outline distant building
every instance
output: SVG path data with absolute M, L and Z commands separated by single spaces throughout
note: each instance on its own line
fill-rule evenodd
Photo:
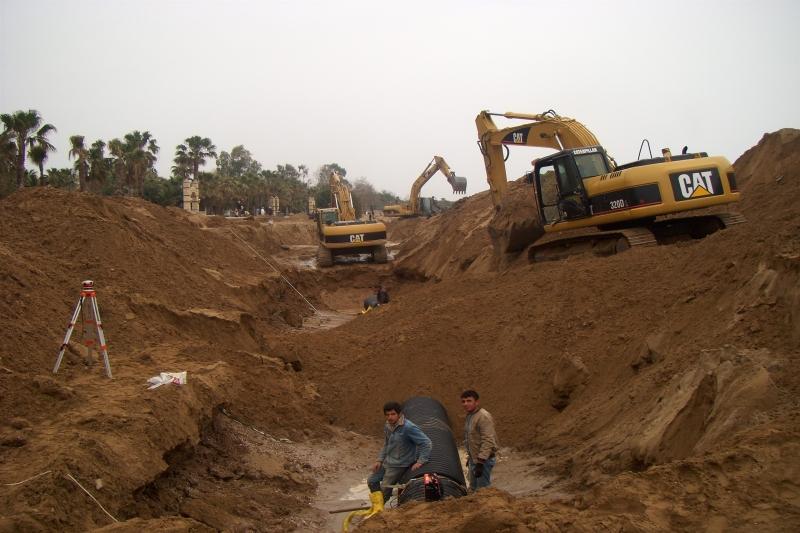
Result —
M 200 201 L 199 190 L 199 184 L 196 180 L 188 179 L 189 178 L 183 180 L 183 207 L 184 209 L 193 213 L 200 213 L 199 206 Z

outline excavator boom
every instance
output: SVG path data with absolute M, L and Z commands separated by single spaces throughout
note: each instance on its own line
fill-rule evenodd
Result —
M 476 118 L 480 148 L 483 155 L 489 185 L 494 205 L 498 207 L 506 188 L 507 178 L 504 161 L 503 145 L 512 145 L 551 148 L 557 151 L 599 145 L 599 141 L 591 131 L 575 119 L 560 116 L 551 110 L 541 114 L 529 114 L 509 112 L 498 114 L 483 110 Z M 528 121 L 521 125 L 498 129 L 491 116 L 500 116 L 510 119 L 519 119 Z
M 441 171 L 445 176 L 450 184 L 454 193 L 466 193 L 466 179 L 455 175 L 442 156 L 435 155 L 412 185 L 410 196 L 410 208 L 413 213 L 418 213 L 420 208 L 420 193 L 422 188 L 437 171 Z
M 420 194 L 422 188 L 437 171 L 441 171 L 451 185 L 454 193 L 458 194 L 462 194 L 466 193 L 467 182 L 466 178 L 457 176 L 451 169 L 442 156 L 435 155 L 412 185 L 408 204 L 404 204 L 385 206 L 383 211 L 390 216 L 407 216 L 418 215 L 422 213 Z
M 351 221 L 356 220 L 356 215 L 350 190 L 337 172 L 333 170 L 329 177 L 329 182 L 332 198 L 339 213 L 339 221 Z

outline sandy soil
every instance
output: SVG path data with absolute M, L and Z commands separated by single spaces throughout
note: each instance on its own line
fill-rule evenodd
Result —
M 196 216 L 133 199 L 105 198 L 47 189 L 26 189 L 0 202 L 0 530 L 329 531 L 344 517 L 326 511 L 363 495 L 363 481 L 378 445 L 383 401 L 421 394 L 437 397 L 449 410 L 457 436 L 463 428 L 457 394 L 474 387 L 496 419 L 503 450 L 492 489 L 461 499 L 400 507 L 365 522 L 359 530 L 534 531 L 799 531 L 800 385 L 800 131 L 787 129 L 768 134 L 734 163 L 743 199 L 737 207 L 749 221 L 701 240 L 636 250 L 608 258 L 578 256 L 559 262 L 530 264 L 525 253 L 498 258 L 487 235 L 493 212 L 486 193 L 468 197 L 440 216 L 391 222 L 388 232 L 397 256 L 387 265 L 359 262 L 317 271 L 314 264 L 315 226 L 306 217 L 236 219 Z M 77 333 L 56 376 L 51 369 L 83 279 L 95 280 L 115 379 L 106 380 L 98 363 L 89 364 Z M 392 303 L 360 316 L 360 303 L 378 282 L 389 286 Z M 163 371 L 188 371 L 188 384 L 147 390 L 146 379 Z M 525 187 L 518 183 L 510 190 L 524 202 Z M 108 514 L 72 481 L 87 487 Z

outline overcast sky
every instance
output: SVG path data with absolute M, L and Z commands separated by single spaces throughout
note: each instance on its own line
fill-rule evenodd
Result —
M 158 172 L 168 175 L 176 145 L 193 134 L 211 138 L 220 152 L 242 143 L 268 170 L 285 163 L 316 168 L 334 161 L 347 169 L 349 178 L 367 177 L 375 186 L 407 197 L 411 184 L 435 153 L 443 156 L 457 173 L 468 178 L 468 195 L 488 188 L 473 119 L 481 109 L 535 113 L 551 109 L 585 123 L 619 163 L 636 160 L 641 140 L 648 137 L 655 152 L 667 145 L 677 152 L 684 146 L 735 159 L 768 132 L 800 125 L 800 30 L 800 3 L 795 0 L 546 2 L 533 0 L 277 1 L 88 1 L 0 0 L 0 113 L 33 108 L 58 129 L 48 166 L 68 166 L 69 136 L 78 134 L 107 141 L 136 129 L 150 131 L 160 144 Z M 518 177 L 530 168 L 531 159 L 548 151 L 512 148 L 509 176 Z M 439 173 L 423 188 L 423 195 L 456 198 Z

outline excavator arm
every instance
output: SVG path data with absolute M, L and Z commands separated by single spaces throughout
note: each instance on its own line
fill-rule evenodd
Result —
M 599 141 L 591 131 L 575 119 L 560 116 L 551 110 L 541 114 L 529 114 L 508 112 L 501 114 L 494 113 L 484 110 L 475 118 L 479 138 L 478 142 L 485 164 L 488 184 L 489 184 L 494 205 L 498 207 L 507 186 L 507 177 L 505 166 L 504 145 L 512 145 L 551 148 L 558 151 L 568 149 L 599 145 Z M 526 123 L 516 126 L 498 129 L 491 116 L 500 116 L 510 119 L 526 120 Z
M 339 221 L 352 221 L 356 220 L 356 215 L 350 190 L 337 172 L 333 170 L 329 177 L 329 184 L 331 188 L 331 194 L 336 207 L 339 212 Z
M 437 171 L 441 171 L 445 176 L 453 189 L 453 193 L 466 193 L 467 178 L 456 176 L 444 159 L 436 154 L 424 170 L 412 185 L 410 196 L 410 208 L 412 213 L 418 213 L 420 208 L 420 193 L 422 188 Z

